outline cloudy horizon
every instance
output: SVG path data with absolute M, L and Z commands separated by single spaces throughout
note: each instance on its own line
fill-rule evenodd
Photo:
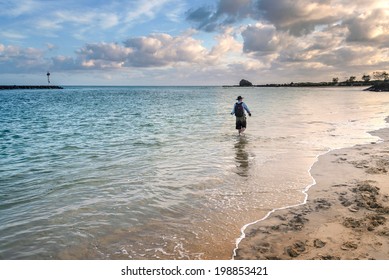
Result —
M 385 0 L 276 0 L 245 0 L 185 1 L 178 0 L 56 1 L 30 0 L 10 1 L 0 1 L 0 84 L 45 84 L 46 72 L 50 71 L 52 84 L 69 85 L 212 85 L 237 84 L 242 77 L 256 84 L 275 83 L 331 81 L 335 77 L 343 80 L 355 75 L 359 81 L 363 74 L 371 75 L 375 71 L 387 71 L 389 59 L 389 2 Z

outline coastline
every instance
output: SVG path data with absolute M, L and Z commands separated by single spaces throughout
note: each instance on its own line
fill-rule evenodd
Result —
M 304 87 L 322 87 L 326 88 L 339 87 L 368 87 L 363 90 L 366 91 L 385 92 L 389 91 L 389 83 L 386 81 L 374 81 L 357 81 L 351 82 L 347 81 L 343 82 L 301 82 L 293 83 L 295 82 L 279 84 L 274 83 L 270 84 L 262 84 L 254 85 L 247 81 L 245 81 L 246 83 L 242 85 L 223 85 L 222 88 L 241 88 L 254 87 L 269 88 L 277 87 L 275 88 L 282 87 L 293 87 L 297 88 Z
M 274 210 L 262 219 L 250 224 L 245 229 L 245 236 L 237 240 L 237 247 L 234 251 L 233 259 L 278 259 L 289 260 L 294 259 L 301 260 L 318 259 L 325 260 L 378 259 L 385 260 L 389 259 L 389 179 L 388 175 L 389 169 L 389 128 L 384 128 L 370 133 L 380 137 L 382 141 L 336 150 L 332 150 L 320 156 L 310 170 L 314 183 L 307 187 L 307 199 L 299 205 Z M 389 117 L 385 120 L 389 122 Z

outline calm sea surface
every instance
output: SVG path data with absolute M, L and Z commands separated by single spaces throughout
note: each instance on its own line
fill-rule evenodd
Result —
M 380 140 L 367 133 L 386 126 L 385 119 L 389 111 L 389 94 L 365 92 L 360 88 L 245 88 L 199 87 L 68 87 L 62 90 L 24 90 L 0 91 L 0 259 L 230 259 L 241 228 L 246 224 L 259 219 L 275 208 L 301 203 L 304 199 L 303 190 L 313 182 L 308 171 L 319 155 L 329 150 Z M 230 114 L 237 95 L 243 96 L 253 115 L 249 120 L 245 137 L 238 137 L 234 127 L 235 117 Z

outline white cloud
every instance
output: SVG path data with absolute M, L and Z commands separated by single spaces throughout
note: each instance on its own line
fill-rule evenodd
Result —
M 136 22 L 148 20 L 155 17 L 155 16 L 160 9 L 167 3 L 171 1 L 172 0 L 141 0 L 140 2 L 139 0 L 137 7 L 131 7 L 130 11 L 126 14 L 125 22 L 133 22 L 138 21 Z
M 19 40 L 27 38 L 27 36 L 23 34 L 16 32 L 14 32 L 9 30 L 7 31 L 3 31 L 0 33 L 3 38 L 7 38 L 13 40 Z
M 29 71 L 41 70 L 46 67 L 48 64 L 44 57 L 44 51 L 34 48 L 22 48 L 18 46 L 0 44 L 0 73 L 30 72 Z
M 75 68 L 98 69 L 115 69 L 122 68 L 128 56 L 131 52 L 131 50 L 122 46 L 118 44 L 110 43 L 95 43 L 89 44 L 77 51 L 77 56 L 75 64 Z M 67 65 L 71 65 L 69 59 L 63 60 Z
M 53 59 L 54 67 L 59 70 L 62 66 L 66 69 L 83 69 L 81 68 L 98 70 L 105 69 L 146 68 L 164 68 L 174 66 L 180 66 L 196 64 L 205 66 L 213 63 L 216 59 L 202 46 L 201 41 L 195 39 L 190 36 L 192 33 L 188 32 L 176 37 L 166 34 L 154 34 L 147 36 L 131 38 L 125 41 L 124 45 L 113 43 L 93 43 L 87 44 L 82 48 L 77 51 L 77 57 L 73 59 L 69 57 L 59 56 Z
M 202 45 L 200 41 L 186 35 L 173 37 L 167 34 L 151 34 L 153 35 L 141 37 L 133 38 L 126 40 L 124 45 L 132 50 L 132 51 L 127 60 L 127 65 L 137 67 L 153 67 L 168 66 L 179 63 L 203 63 L 207 61 L 207 50 Z
M 169 7 L 166 8 L 167 11 L 165 13 L 166 17 L 171 21 L 177 23 L 181 22 L 182 18 L 182 16 L 185 12 L 187 9 L 187 5 L 185 2 L 178 0 L 174 0 L 176 1 L 171 2 L 169 6 Z
M 347 40 L 351 42 L 368 42 L 376 44 L 383 44 L 387 47 L 389 47 L 389 9 L 374 9 L 360 14 L 356 17 L 351 18 L 343 23 L 348 28 L 349 32 Z
M 16 1 L 0 1 L 0 16 L 16 17 L 27 14 L 31 13 L 39 8 L 42 5 L 38 2 L 33 0 L 20 0 Z
M 98 11 L 87 11 L 89 12 L 81 11 L 74 11 L 70 10 L 68 11 L 64 10 L 62 11 L 57 11 L 53 16 L 53 17 L 42 21 L 45 22 L 52 22 L 55 26 L 61 24 L 65 24 L 69 23 L 78 26 L 88 26 L 88 28 L 98 27 L 104 29 L 108 29 L 118 24 L 119 20 L 117 15 L 113 13 L 109 13 Z M 47 24 L 48 28 L 51 24 Z
M 187 13 L 187 20 L 197 24 L 197 28 L 208 32 L 212 32 L 219 29 L 222 29 L 226 26 L 231 25 L 241 20 L 252 16 L 253 4 L 256 1 L 250 0 L 219 0 L 217 5 L 215 8 L 209 5 L 190 9 Z
M 223 33 L 220 34 L 215 37 L 217 44 L 211 49 L 210 56 L 213 57 L 218 60 L 230 54 L 236 54 L 234 55 L 240 54 L 243 47 L 241 42 L 239 42 L 236 38 L 237 34 L 235 32 L 233 28 L 226 28 Z
M 254 26 L 249 25 L 242 33 L 242 36 L 244 40 L 244 46 L 243 50 L 247 53 L 253 53 L 266 54 L 273 53 L 279 51 L 282 46 L 283 41 L 282 40 L 283 35 L 277 31 L 275 27 L 271 25 L 266 25 L 258 23 Z
M 277 29 L 285 30 L 296 36 L 299 36 L 313 32 L 316 26 L 326 24 L 330 24 L 342 18 L 345 14 L 346 9 L 336 3 L 329 0 L 314 1 L 306 0 L 280 0 L 276 1 L 270 0 L 260 0 L 258 4 L 257 16 L 266 20 L 273 24 L 277 27 Z
M 0 56 L 0 72 L 25 72 L 41 71 L 49 66 L 57 71 L 80 71 L 85 70 L 135 72 L 137 77 L 155 75 L 156 80 L 167 79 L 174 73 L 185 79 L 197 79 L 215 77 L 229 77 L 244 74 L 269 78 L 272 72 L 277 79 L 281 76 L 290 78 L 306 76 L 305 80 L 311 80 L 335 73 L 348 73 L 356 70 L 366 73 L 385 68 L 389 63 L 389 2 L 385 0 L 276 0 L 217 0 L 200 7 L 192 6 L 185 15 L 184 11 L 189 3 L 176 0 L 163 0 L 109 1 L 88 9 L 77 1 L 68 1 L 69 5 L 65 7 L 56 1 L 0 1 L 0 8 L 8 8 L 13 13 L 6 15 L 0 11 L 1 16 L 8 19 L 14 16 L 25 16 L 21 22 L 2 21 Z M 182 33 L 180 22 L 183 16 L 198 29 L 197 33 L 190 30 Z M 146 32 L 142 28 L 155 20 L 164 24 L 150 27 Z M 31 48 L 24 47 L 35 37 L 40 38 Z M 70 45 L 78 51 L 66 49 Z M 70 41 L 73 37 L 82 41 Z M 156 34 L 155 29 L 164 30 Z M 167 25 L 173 21 L 176 25 Z M 46 7 L 48 12 L 43 15 Z

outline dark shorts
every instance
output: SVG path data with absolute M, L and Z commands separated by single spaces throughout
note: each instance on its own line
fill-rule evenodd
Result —
M 236 129 L 239 129 L 246 128 L 247 123 L 246 120 L 246 116 L 242 117 L 236 117 Z

